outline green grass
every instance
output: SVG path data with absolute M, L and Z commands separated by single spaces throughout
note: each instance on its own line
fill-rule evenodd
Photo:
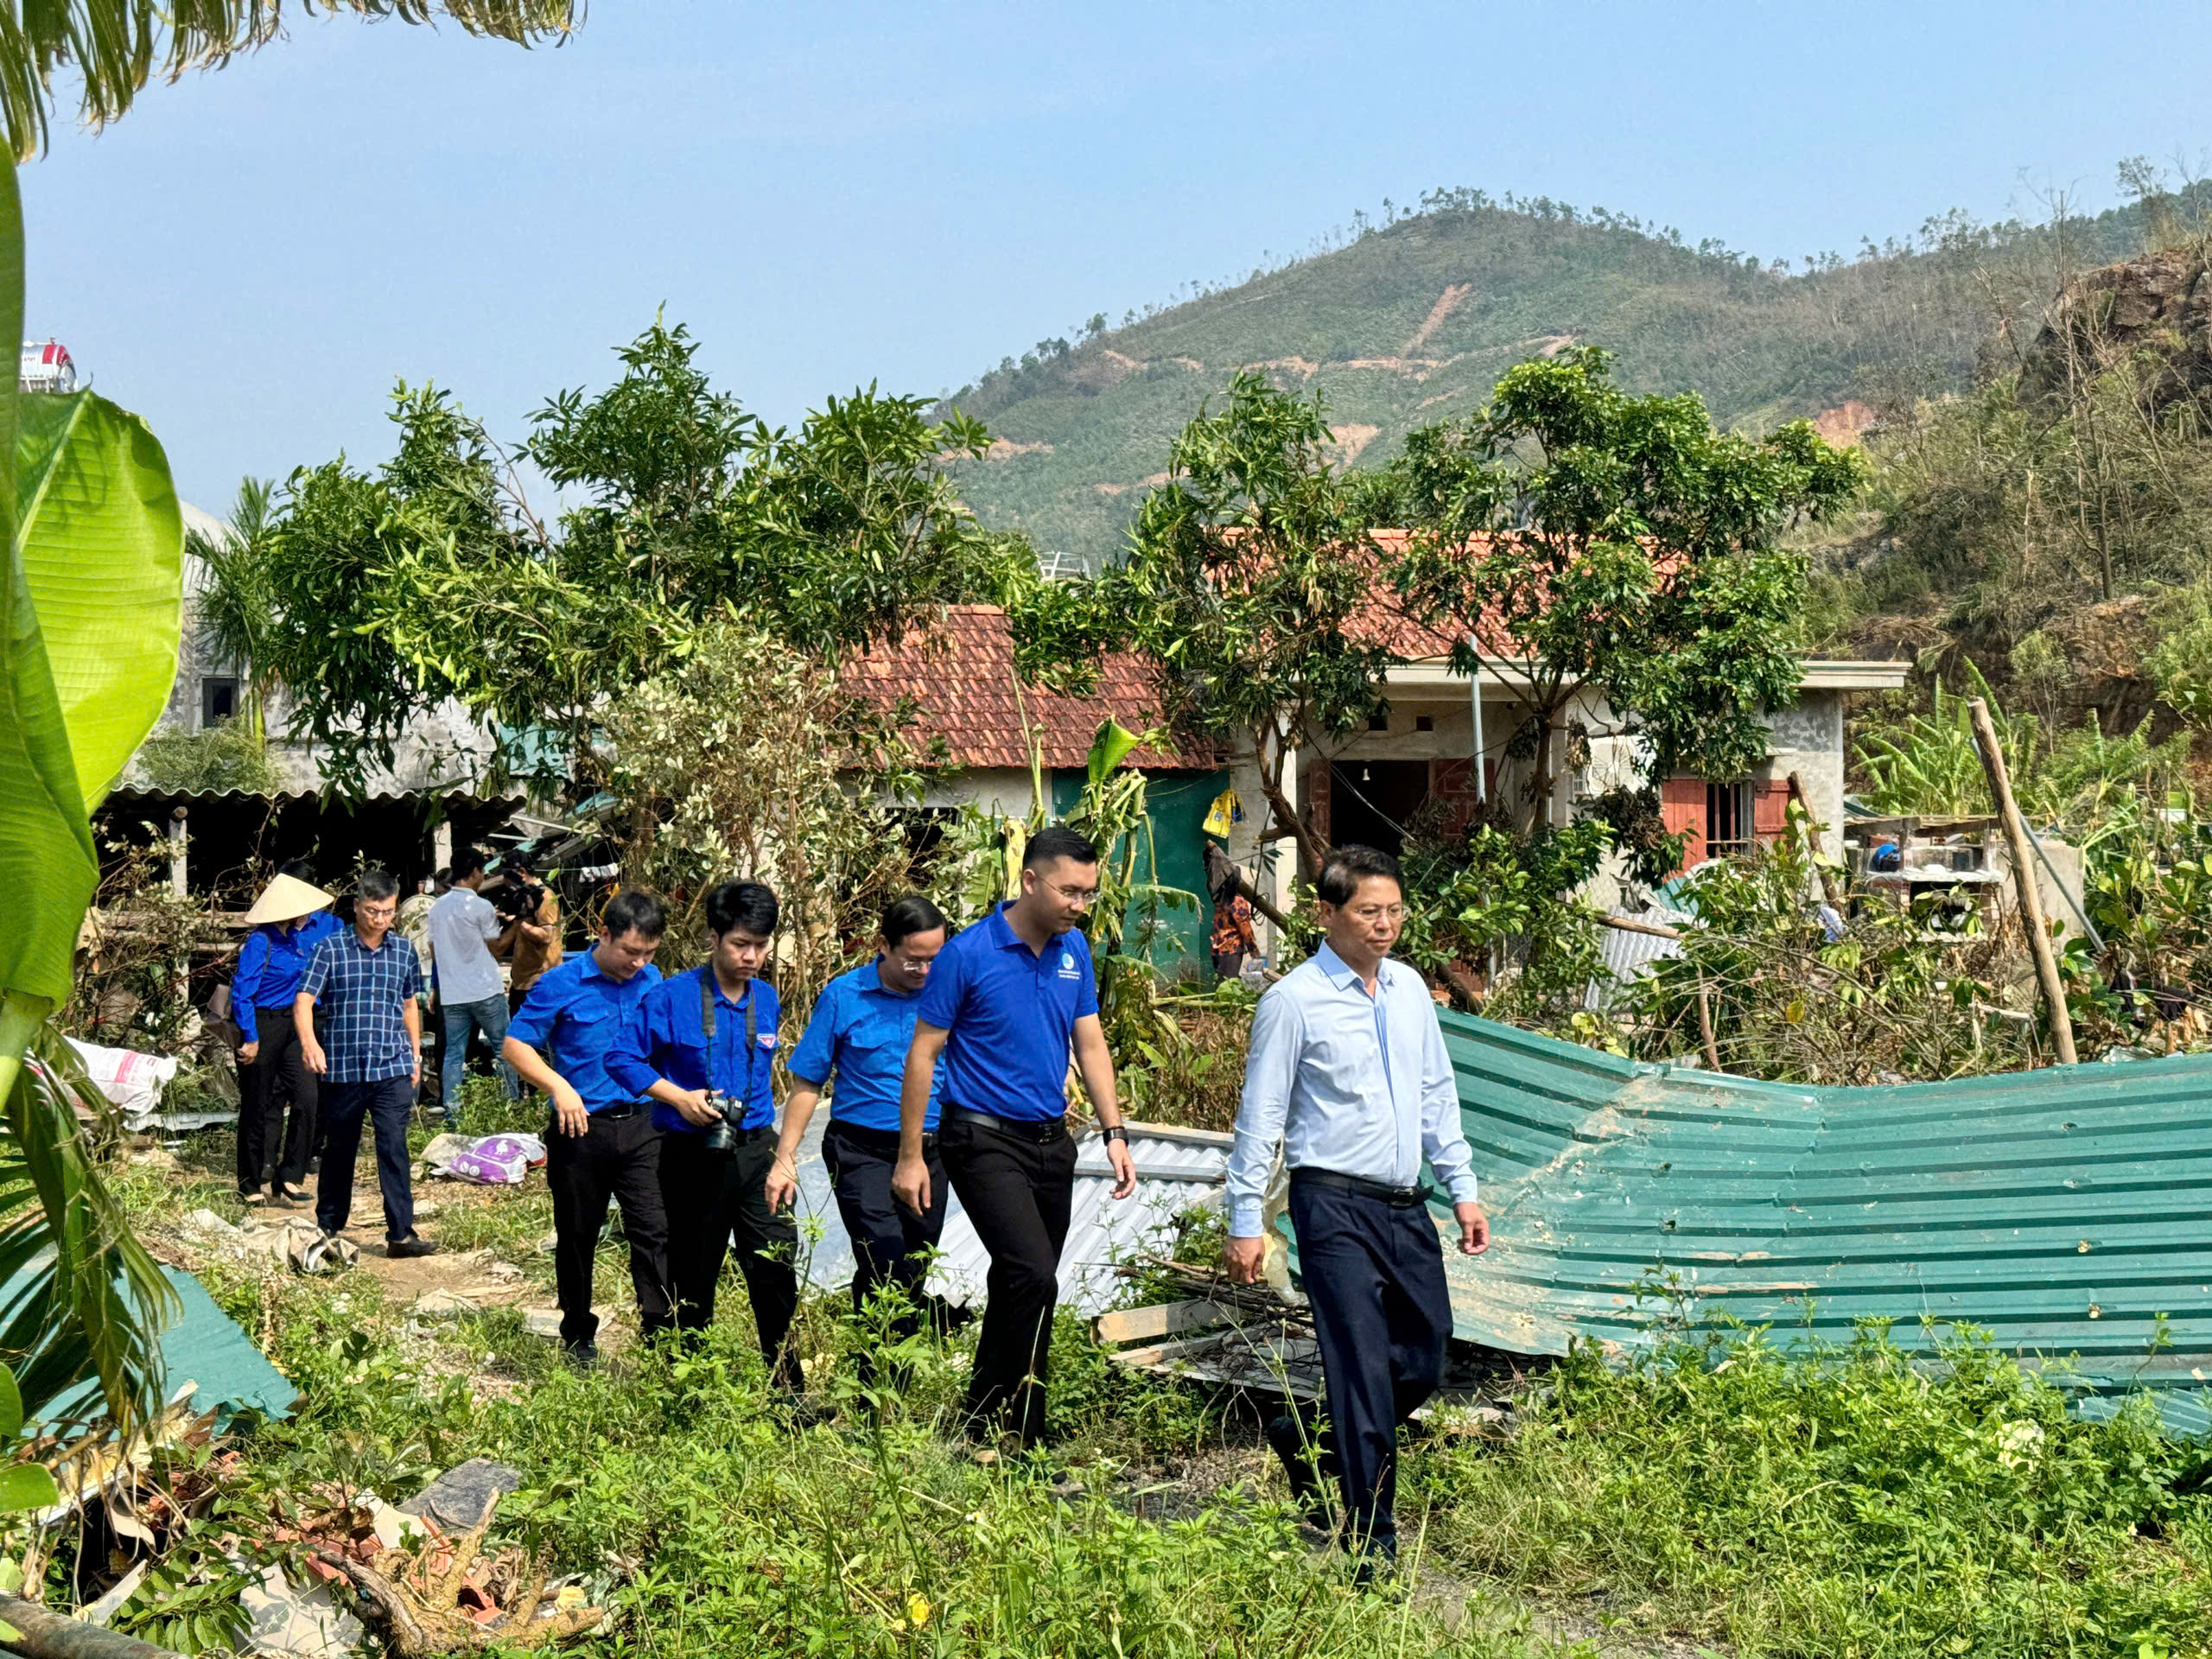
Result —
M 415 1329 L 367 1274 L 310 1281 L 219 1261 L 202 1276 L 302 1391 L 299 1417 L 247 1433 L 242 1483 L 207 1524 L 235 1530 L 335 1482 L 400 1497 L 468 1456 L 505 1459 L 525 1477 L 503 1529 L 592 1580 L 618 1619 L 584 1654 L 1273 1656 L 1724 1654 L 1745 1659 L 2071 1655 L 2157 1659 L 2212 1652 L 2212 1502 L 2198 1486 L 2206 1451 L 2164 1440 L 2139 1408 L 2098 1425 L 2069 1417 L 2060 1391 L 1970 1338 L 1913 1360 L 1871 1331 L 1846 1348 L 1783 1355 L 1752 1333 L 1695 1331 L 1626 1370 L 1583 1351 L 1548 1372 L 1509 1435 L 1417 1440 L 1406 1452 L 1398 1513 L 1419 1560 L 1402 1599 L 1363 1594 L 1297 1533 L 1249 1405 L 1116 1367 L 1065 1315 L 1055 1335 L 1052 1450 L 1037 1458 L 979 1465 L 950 1436 L 973 1333 L 909 1345 L 910 1383 L 872 1413 L 856 1384 L 857 1330 L 839 1295 L 810 1300 L 798 1329 L 810 1390 L 831 1420 L 795 1430 L 773 1408 L 734 1276 L 709 1346 L 689 1360 L 632 1350 L 580 1376 L 504 1309 Z M 149 1220 L 169 1221 L 219 1188 L 228 1143 L 210 1135 L 194 1181 L 118 1174 L 126 1201 Z M 627 1291 L 619 1253 L 601 1257 L 610 1299 Z M 524 1215 L 529 1195 L 499 1192 L 484 1211 Z

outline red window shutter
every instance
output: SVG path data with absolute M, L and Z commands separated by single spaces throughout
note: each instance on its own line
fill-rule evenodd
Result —
M 1790 794 L 1789 783 L 1786 779 L 1757 782 L 1749 786 L 1752 798 L 1752 824 L 1754 836 L 1761 842 L 1771 841 L 1783 833 L 1787 826 L 1787 809 Z
M 1706 855 L 1706 826 L 1707 786 L 1705 780 L 1694 778 L 1675 778 L 1663 780 L 1661 785 L 1661 807 L 1663 826 L 1669 835 L 1688 834 L 1682 861 L 1675 873 L 1703 861 Z

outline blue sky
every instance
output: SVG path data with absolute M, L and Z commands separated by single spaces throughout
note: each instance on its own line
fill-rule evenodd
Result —
M 1456 183 L 1601 205 L 1770 257 L 1856 248 L 1956 205 L 1985 218 L 2037 211 L 2034 191 L 2056 186 L 2091 208 L 2111 205 L 2119 157 L 2201 158 L 2212 137 L 2203 10 L 2186 4 L 1631 4 L 917 6 L 595 0 L 582 33 L 562 49 L 526 52 L 442 30 L 320 22 L 221 72 L 153 89 L 120 124 L 97 137 L 60 126 L 51 156 L 25 168 L 29 334 L 60 336 L 101 390 L 153 423 L 189 499 L 221 510 L 241 474 L 389 452 L 385 396 L 396 378 L 437 379 L 507 438 L 553 389 L 598 384 L 658 304 L 694 328 L 715 378 L 776 423 L 857 383 L 934 394 L 1102 309 L 1111 315 L 1297 249 L 1358 208 Z

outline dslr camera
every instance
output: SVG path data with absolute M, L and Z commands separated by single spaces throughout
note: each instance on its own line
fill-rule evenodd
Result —
M 517 921 L 532 919 L 537 916 L 544 889 L 540 884 L 510 880 L 487 890 L 485 895 L 491 902 L 503 923 L 512 924 Z
M 717 1116 L 705 1129 L 704 1149 L 710 1153 L 725 1154 L 734 1150 L 747 1110 L 747 1103 L 743 1099 L 714 1090 L 709 1090 L 706 1096 L 706 1104 Z

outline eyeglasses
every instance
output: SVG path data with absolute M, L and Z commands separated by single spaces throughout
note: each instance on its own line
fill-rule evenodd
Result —
M 1098 896 L 1098 889 L 1095 887 L 1086 888 L 1067 887 L 1049 880 L 1044 880 L 1043 884 L 1061 898 L 1066 903 L 1083 907 L 1088 907 L 1095 903 Z
M 1394 923 L 1402 922 L 1408 912 L 1408 906 L 1402 902 L 1386 906 L 1370 906 L 1346 907 L 1344 912 L 1357 922 L 1366 923 L 1385 918 Z

